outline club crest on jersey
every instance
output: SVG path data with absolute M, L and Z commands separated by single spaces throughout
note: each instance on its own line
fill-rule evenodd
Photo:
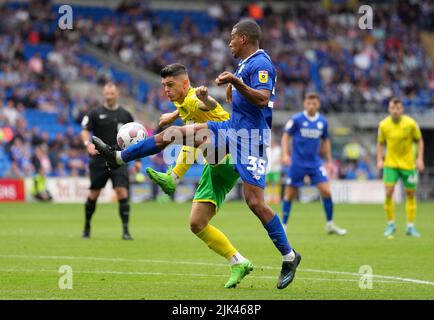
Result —
M 320 130 L 323 129 L 324 125 L 322 122 L 318 122 L 317 124 L 317 128 Z
M 268 71 L 264 70 L 258 72 L 259 82 L 263 83 L 267 83 L 268 81 Z
M 308 125 L 308 122 L 306 121 L 305 121 L 301 124 L 305 127 L 309 126 Z

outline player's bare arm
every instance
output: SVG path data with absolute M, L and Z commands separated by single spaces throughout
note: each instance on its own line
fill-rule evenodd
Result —
M 289 145 L 291 141 L 292 138 L 291 137 L 287 132 L 284 132 L 282 136 L 281 143 L 282 156 L 281 161 L 284 166 L 289 166 L 291 163 L 291 157 Z
M 232 85 L 230 84 L 228 84 L 226 88 L 226 102 L 228 103 L 232 103 Z
M 199 100 L 200 100 L 199 109 L 200 109 L 204 111 L 209 111 L 214 110 L 217 106 L 218 105 L 217 101 L 208 94 L 208 88 L 205 86 L 201 86 L 197 88 L 196 89 L 196 95 Z
M 93 156 L 99 154 L 99 152 L 95 149 L 95 145 L 90 141 L 90 133 L 89 131 L 84 129 L 81 133 L 81 137 L 82 141 L 86 148 L 89 155 Z
M 159 126 L 161 127 L 169 125 L 175 121 L 179 116 L 179 114 L 178 110 L 174 110 L 176 111 L 169 113 L 165 113 L 160 116 L 159 122 Z
M 248 86 L 244 83 L 236 76 L 229 72 L 225 71 L 219 75 L 215 81 L 217 85 L 231 84 L 251 103 L 259 107 L 260 108 L 267 107 L 270 99 L 271 93 L 269 90 L 263 89 L 254 89 Z
M 380 143 L 377 143 L 377 168 L 379 169 L 383 169 L 384 165 L 383 159 L 384 153 L 384 144 Z
M 333 158 L 332 160 L 331 146 L 330 139 L 327 138 L 322 141 L 323 148 L 326 161 L 326 166 L 328 171 L 330 172 L 333 166 L 332 167 Z
M 417 152 L 416 167 L 418 171 L 423 171 L 425 167 L 424 162 L 424 142 L 422 138 L 417 141 Z

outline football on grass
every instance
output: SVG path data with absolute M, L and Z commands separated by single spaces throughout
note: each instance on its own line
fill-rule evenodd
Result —
M 119 130 L 117 136 L 117 143 L 120 148 L 123 149 L 127 148 L 132 145 L 147 138 L 147 132 L 143 125 L 139 123 L 135 122 L 131 122 L 123 125 Z

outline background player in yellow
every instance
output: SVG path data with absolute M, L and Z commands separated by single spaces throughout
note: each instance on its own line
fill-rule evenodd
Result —
M 404 110 L 401 100 L 394 98 L 390 100 L 388 108 L 389 116 L 382 120 L 379 125 L 378 132 L 377 157 L 377 168 L 383 169 L 383 179 L 385 186 L 386 197 L 384 207 L 387 216 L 388 224 L 384 233 L 385 237 L 391 237 L 396 230 L 395 221 L 394 203 L 392 198 L 395 186 L 398 180 L 401 179 L 406 191 L 406 203 L 407 227 L 406 234 L 410 236 L 417 237 L 421 236 L 414 227 L 416 212 L 416 197 L 415 195 L 418 177 L 416 172 L 424 170 L 424 162 L 423 157 L 424 149 L 424 145 L 421 132 L 415 120 L 408 116 L 403 115 Z M 417 143 L 417 153 L 415 156 L 414 147 L 414 143 Z M 386 145 L 386 154 L 383 161 L 384 149 Z
M 215 99 L 209 96 L 207 87 L 203 86 L 196 88 L 191 87 L 190 81 L 186 67 L 178 62 L 164 67 L 161 71 L 161 80 L 164 90 L 170 101 L 172 101 L 177 109 L 171 113 L 166 113 L 161 116 L 159 124 L 162 127 L 170 124 L 180 117 L 185 124 L 190 123 L 203 123 L 209 121 L 224 121 L 228 120 L 230 116 Z M 151 168 L 147 168 L 147 172 L 152 181 L 159 185 L 167 195 L 173 195 L 179 182 L 180 182 L 197 157 L 199 152 L 195 148 L 187 146 L 183 146 L 173 170 L 171 168 L 165 173 L 157 172 Z

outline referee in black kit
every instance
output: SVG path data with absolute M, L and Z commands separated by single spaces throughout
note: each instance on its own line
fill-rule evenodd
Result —
M 114 170 L 109 170 L 104 159 L 97 152 L 94 145 L 90 142 L 91 132 L 109 145 L 115 147 L 117 144 L 116 140 L 118 129 L 124 124 L 134 121 L 132 115 L 118 104 L 118 88 L 114 83 L 110 82 L 103 87 L 104 104 L 91 110 L 83 117 L 81 137 L 90 157 L 89 165 L 91 182 L 89 195 L 85 204 L 85 224 L 83 234 L 83 238 L 90 239 L 91 219 L 96 207 L 96 203 L 102 188 L 105 186 L 110 177 L 119 203 L 119 214 L 122 222 L 123 230 L 122 240 L 132 240 L 128 227 L 130 206 L 129 203 L 129 178 L 127 165 L 124 165 Z

